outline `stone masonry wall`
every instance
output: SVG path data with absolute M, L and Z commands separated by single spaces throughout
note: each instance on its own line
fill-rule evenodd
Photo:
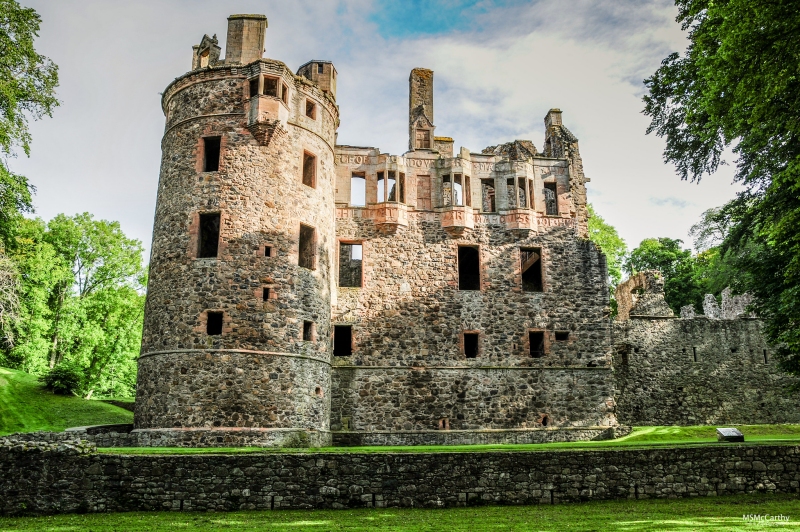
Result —
M 699 316 L 691 319 L 656 317 L 631 319 L 614 324 L 614 372 L 616 380 L 616 413 L 620 423 L 631 425 L 757 424 L 764 423 L 800 423 L 800 396 L 787 393 L 786 388 L 793 380 L 777 368 L 771 349 L 765 341 L 760 320 L 745 318 L 722 320 Z
M 157 202 L 136 403 L 135 424 L 137 429 L 248 427 L 327 430 L 330 395 L 330 350 L 331 272 L 335 269 L 334 182 L 333 142 L 339 114 L 334 102 L 308 80 L 293 75 L 282 62 L 262 60 L 240 68 L 227 66 L 192 72 L 174 81 L 165 92 L 163 102 L 166 118 L 162 163 Z M 219 253 L 215 258 L 198 258 L 199 214 L 220 212 Z M 278 78 L 290 91 L 286 103 L 279 98 L 249 95 L 249 79 L 264 75 Z M 300 223 L 316 228 L 314 269 L 298 266 Z M 219 171 L 203 172 L 203 136 L 222 137 Z M 303 183 L 303 152 L 316 155 L 316 179 L 313 187 Z M 214 336 L 206 333 L 207 311 L 223 312 L 223 334 Z M 305 116 L 307 100 L 317 103 L 315 118 Z M 256 135 L 257 127 L 262 122 L 271 128 L 269 135 Z M 303 338 L 304 321 L 312 322 L 311 339 Z
M 800 446 L 783 446 L 722 444 L 666 449 L 548 452 L 320 454 L 279 453 L 232 455 L 131 455 L 97 454 L 81 443 L 34 443 L 0 439 L 0 515 L 15 515 L 148 510 L 201 511 L 381 507 L 448 507 L 493 504 L 551 504 L 603 499 L 666 498 L 747 493 L 797 493 L 800 486 Z

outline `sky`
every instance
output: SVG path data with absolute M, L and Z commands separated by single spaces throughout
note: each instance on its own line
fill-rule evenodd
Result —
M 48 220 L 59 213 L 74 214 L 88 211 L 100 219 L 119 221 L 124 232 L 150 247 L 164 127 L 159 95 L 172 80 L 190 70 L 192 47 L 206 34 L 217 34 L 224 51 L 228 15 L 235 13 L 259 13 L 268 16 L 265 57 L 281 60 L 293 69 L 312 59 L 332 60 L 338 70 L 337 95 L 341 118 L 339 144 L 379 147 L 384 153 L 401 154 L 407 149 L 408 74 L 415 66 L 434 69 L 436 135 L 454 137 L 456 145 L 478 152 L 486 146 L 527 138 L 542 150 L 545 115 L 550 108 L 561 108 L 564 124 L 579 140 L 591 204 L 619 232 L 631 249 L 647 237 L 681 238 L 690 247 L 688 231 L 704 210 L 723 204 L 737 193 L 732 164 L 697 183 L 681 182 L 673 166 L 663 162 L 664 139 L 644 134 L 649 121 L 642 113 L 643 82 L 669 53 L 684 50 L 687 42 L 675 18 L 677 11 L 669 1 L 585 0 L 317 0 L 224 2 L 201 0 L 20 0 L 24 5 L 35 8 L 43 20 L 36 49 L 59 65 L 59 106 L 51 117 L 32 123 L 32 154 L 8 161 L 13 170 L 26 176 L 38 188 L 34 200 L 36 215 Z

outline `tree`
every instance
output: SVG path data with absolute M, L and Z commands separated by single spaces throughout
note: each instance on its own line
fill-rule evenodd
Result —
M 701 310 L 704 291 L 697 281 L 696 274 L 696 261 L 692 254 L 691 250 L 682 248 L 683 240 L 666 238 L 652 238 L 643 240 L 637 248 L 632 251 L 625 263 L 625 270 L 631 275 L 640 271 L 652 269 L 661 271 L 664 276 L 665 299 L 674 312 L 679 313 L 682 306 L 691 305 L 697 310 Z
M 596 212 L 590 203 L 588 207 L 589 216 L 588 225 L 589 237 L 606 255 L 611 288 L 612 292 L 622 279 L 622 269 L 624 257 L 627 252 L 627 246 L 625 242 L 619 235 L 614 227 L 610 225 L 600 216 Z
M 23 220 L 9 251 L 20 272 L 22 301 L 19 320 L 15 329 L 18 339 L 13 349 L 3 352 L 4 363 L 34 373 L 43 374 L 63 363 L 83 369 L 79 392 L 84 394 L 95 393 L 129 395 L 135 383 L 135 360 L 140 345 L 146 280 L 146 272 L 142 264 L 142 247 L 140 242 L 126 237 L 117 223 L 94 219 L 87 213 L 74 216 L 58 215 L 46 225 L 42 220 Z
M 688 33 L 689 45 L 685 53 L 668 55 L 654 75 L 644 81 L 649 92 L 644 98 L 644 113 L 652 119 L 647 132 L 654 132 L 666 140 L 665 161 L 675 164 L 681 178 L 696 181 L 718 169 L 724 149 L 731 147 L 736 156 L 736 177 L 747 189 L 722 209 L 731 228 L 721 247 L 721 254 L 742 274 L 737 280 L 737 290 L 746 290 L 756 296 L 755 309 L 764 320 L 767 337 L 777 346 L 777 355 L 784 370 L 800 376 L 800 232 L 796 229 L 800 224 L 800 38 L 800 10 L 794 1 L 755 2 L 750 0 L 676 0 L 679 12 L 677 19 Z
M 8 166 L 8 158 L 16 156 L 16 149 L 21 148 L 29 157 L 31 137 L 28 127 L 28 118 L 39 119 L 45 115 L 52 116 L 52 111 L 59 103 L 55 96 L 55 89 L 58 84 L 58 68 L 48 58 L 37 53 L 34 47 L 34 38 L 38 36 L 41 20 L 33 9 L 21 7 L 15 0 L 0 0 L 0 238 L 7 244 L 16 225 L 20 220 L 20 212 L 32 212 L 32 187 L 24 176 L 13 173 Z

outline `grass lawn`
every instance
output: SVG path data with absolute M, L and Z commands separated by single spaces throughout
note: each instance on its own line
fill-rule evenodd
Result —
M 637 427 L 627 436 L 615 440 L 578 442 L 563 442 L 539 444 L 508 444 L 445 446 L 399 446 L 341 447 L 294 449 L 273 449 L 253 447 L 224 448 L 102 448 L 99 452 L 122 454 L 215 454 L 265 452 L 328 452 L 332 453 L 437 452 L 521 451 L 579 450 L 626 448 L 648 448 L 660 446 L 693 445 L 713 444 L 718 445 L 730 445 L 717 443 L 715 426 L 655 426 L 653 427 Z M 792 424 L 781 425 L 736 425 L 745 435 L 746 443 L 759 444 L 800 444 L 800 425 Z
M 23 372 L 0 367 L 0 436 L 14 432 L 61 431 L 70 427 L 103 424 L 132 423 L 133 413 L 124 409 L 100 401 L 88 400 L 73 396 L 59 396 L 46 391 L 40 384 L 35 376 Z
M 177 513 L 169 512 L 69 515 L 34 518 L 0 518 L 0 530 L 73 531 L 117 531 L 140 530 L 174 532 L 182 530 L 362 531 L 566 531 L 734 531 L 800 530 L 800 502 L 796 495 L 747 495 L 705 498 L 604 501 L 547 506 L 520 506 L 436 509 L 388 509 L 277 511 L 214 513 Z M 789 521 L 746 521 L 743 515 L 788 516 Z

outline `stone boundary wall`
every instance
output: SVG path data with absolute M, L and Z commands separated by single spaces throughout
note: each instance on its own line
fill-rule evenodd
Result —
M 275 453 L 228 455 L 129 455 L 99 454 L 80 441 L 53 443 L 0 439 L 0 515 L 153 510 L 201 511 L 379 507 L 448 507 L 490 504 L 543 504 L 625 498 L 667 498 L 760 492 L 793 493 L 800 491 L 800 446 L 722 444 L 691 447 L 630 450 L 452 453 Z

